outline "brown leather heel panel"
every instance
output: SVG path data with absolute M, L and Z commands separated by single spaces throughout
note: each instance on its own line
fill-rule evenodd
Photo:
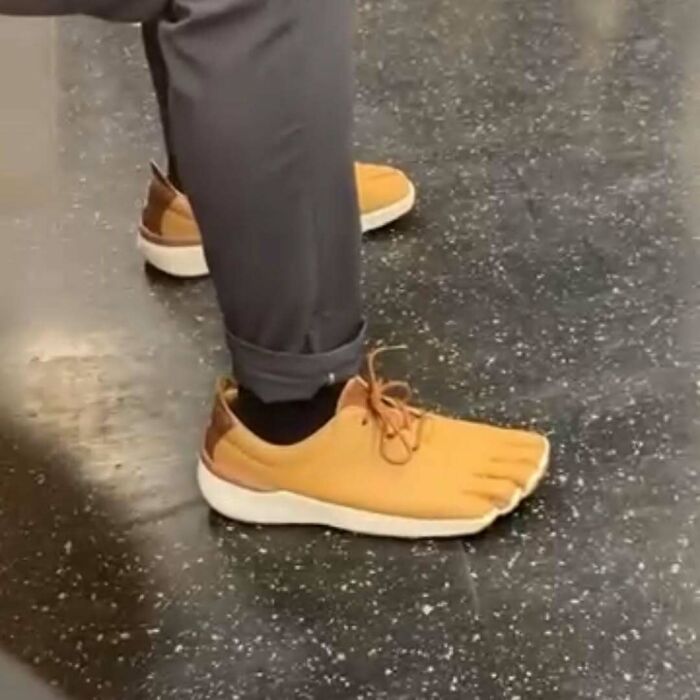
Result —
M 217 384 L 209 425 L 205 436 L 204 449 L 211 460 L 213 460 L 216 447 L 228 432 L 234 427 L 235 423 L 233 416 L 226 404 L 226 399 L 225 384 L 220 381 Z

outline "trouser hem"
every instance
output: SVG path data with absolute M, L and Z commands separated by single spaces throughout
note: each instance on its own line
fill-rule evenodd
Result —
M 270 403 L 311 399 L 322 387 L 346 381 L 358 374 L 362 360 L 367 325 L 363 324 L 356 337 L 346 344 L 329 352 L 308 354 L 298 354 L 272 351 L 242 340 L 227 332 L 227 340 L 231 353 L 237 382 L 251 391 L 264 401 Z

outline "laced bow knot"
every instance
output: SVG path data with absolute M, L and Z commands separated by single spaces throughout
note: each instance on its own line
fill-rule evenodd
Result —
M 407 382 L 397 381 L 386 381 L 378 377 L 376 369 L 376 361 L 378 356 L 388 351 L 405 350 L 404 345 L 394 347 L 380 347 L 370 352 L 367 359 L 368 377 L 367 385 L 368 395 L 368 413 L 365 419 L 365 424 L 373 416 L 381 431 L 381 453 L 385 460 L 393 464 L 401 465 L 409 462 L 414 452 L 418 450 L 421 442 L 425 413 L 411 406 L 412 390 Z M 387 441 L 398 438 L 404 449 L 404 456 L 398 457 L 388 452 Z M 417 424 L 414 438 L 412 441 L 412 427 Z

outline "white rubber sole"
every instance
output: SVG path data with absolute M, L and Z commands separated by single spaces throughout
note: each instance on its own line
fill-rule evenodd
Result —
M 180 246 L 171 246 L 156 244 L 147 239 L 139 232 L 137 239 L 137 247 L 149 264 L 161 271 L 172 276 L 183 278 L 192 278 L 206 276 L 209 272 L 202 245 Z
M 480 532 L 492 524 L 498 517 L 512 512 L 522 501 L 534 491 L 546 472 L 548 466 L 550 449 L 547 441 L 546 449 L 538 469 L 524 490 L 516 493 L 512 502 L 502 510 L 495 510 L 482 518 L 468 519 L 443 519 L 433 520 L 408 518 L 365 511 L 321 501 L 286 491 L 280 491 L 268 493 L 253 491 L 219 478 L 200 460 L 198 468 L 198 482 L 204 498 L 213 509 L 231 519 L 254 524 L 281 525 L 319 525 L 369 535 L 411 539 L 452 537 L 470 535 Z
M 401 200 L 387 207 L 365 214 L 361 215 L 361 224 L 362 232 L 365 233 L 384 227 L 404 216 L 414 208 L 416 200 L 416 190 L 413 184 L 409 183 L 410 189 L 408 194 Z
M 206 276 L 209 272 L 202 245 L 184 246 L 170 246 L 154 243 L 139 232 L 136 245 L 148 263 L 159 270 L 172 276 L 183 278 L 192 278 Z M 411 184 L 409 194 L 403 199 L 383 209 L 366 214 L 361 216 L 361 224 L 363 233 L 375 230 L 389 224 L 410 212 L 415 205 L 416 197 L 415 187 Z

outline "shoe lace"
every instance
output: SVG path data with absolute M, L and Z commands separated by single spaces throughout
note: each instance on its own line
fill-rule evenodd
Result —
M 394 381 L 386 381 L 378 377 L 376 369 L 377 358 L 386 352 L 406 349 L 403 345 L 394 347 L 379 347 L 368 354 L 367 361 L 368 379 L 367 383 L 368 395 L 366 423 L 372 417 L 381 430 L 380 450 L 383 458 L 390 463 L 398 465 L 406 464 L 411 460 L 413 453 L 419 449 L 421 443 L 426 414 L 410 405 L 412 391 L 408 382 Z M 398 457 L 389 453 L 388 442 L 397 437 L 404 448 L 404 454 Z M 413 429 L 416 425 L 415 436 L 412 441 L 414 433 Z

